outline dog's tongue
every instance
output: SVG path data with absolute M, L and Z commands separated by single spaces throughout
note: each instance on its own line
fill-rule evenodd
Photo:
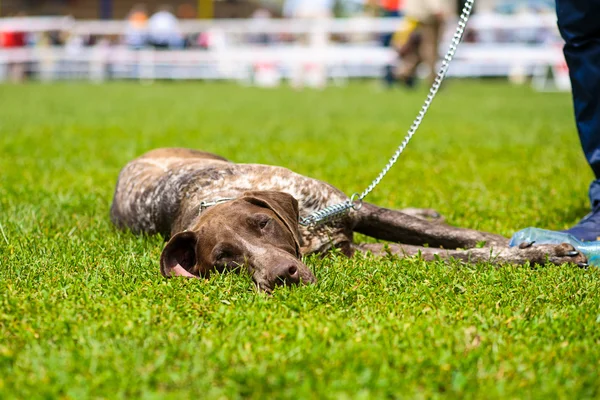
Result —
M 171 269 L 171 276 L 182 276 L 192 278 L 198 278 L 198 277 L 192 274 L 185 269 L 180 265 L 177 265 Z

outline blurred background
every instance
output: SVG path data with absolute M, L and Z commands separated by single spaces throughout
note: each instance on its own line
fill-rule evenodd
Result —
M 111 80 L 233 80 L 241 84 L 268 87 L 285 85 L 320 88 L 333 84 L 340 85 L 351 79 L 379 79 L 386 86 L 398 84 L 412 87 L 413 79 L 431 77 L 430 66 L 422 59 L 420 47 L 429 40 L 419 13 L 415 14 L 414 0 L 150 0 L 143 2 L 135 0 L 0 0 L 0 81 Z M 449 72 L 449 76 L 475 78 L 495 77 L 517 83 L 531 83 L 539 90 L 570 90 L 568 73 L 562 54 L 562 41 L 558 33 L 553 0 L 476 0 L 474 12 L 462 44 Z M 444 4 L 445 12 L 434 17 L 440 33 L 435 36 L 436 52 L 443 57 L 456 26 L 457 16 L 462 8 L 462 0 L 436 0 Z M 415 67 L 407 76 L 406 65 L 412 56 Z

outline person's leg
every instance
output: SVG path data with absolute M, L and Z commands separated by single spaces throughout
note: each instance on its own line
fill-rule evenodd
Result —
M 429 71 L 428 76 L 428 82 L 430 86 L 433 82 L 437 73 L 437 64 L 439 56 L 439 45 L 443 31 L 443 23 L 437 18 L 426 24 L 427 26 L 424 37 L 424 44 L 422 57 L 427 66 Z
M 432 83 L 436 73 L 436 67 L 438 56 L 438 38 L 440 30 L 439 21 L 431 19 L 432 20 L 422 24 L 422 45 L 420 49 L 421 53 L 421 58 L 427 67 L 428 69 L 428 83 Z
M 557 0 L 556 4 L 559 30 L 565 42 L 564 53 L 569 69 L 571 82 L 576 124 L 584 154 L 596 177 L 590 186 L 589 194 L 593 212 L 576 226 L 566 231 L 583 240 L 596 240 L 600 235 L 600 0 Z
M 398 75 L 398 79 L 410 87 L 414 86 L 416 76 L 416 72 L 419 65 L 421 61 L 420 52 L 420 43 L 403 50 L 400 60 L 400 71 Z
M 399 43 L 398 53 L 400 57 L 400 64 L 398 72 L 398 80 L 410 88 L 414 87 L 416 80 L 416 72 L 419 65 L 422 61 L 421 55 L 423 42 L 422 38 L 423 34 L 422 29 L 423 28 L 422 24 L 414 19 L 407 16 L 404 29 L 401 36 L 403 36 L 401 44 Z

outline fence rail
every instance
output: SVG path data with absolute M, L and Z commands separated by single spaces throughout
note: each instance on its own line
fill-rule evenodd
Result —
M 289 32 L 296 33 L 309 32 L 316 27 L 322 28 L 331 33 L 387 32 L 397 28 L 403 18 L 389 18 L 356 17 L 352 18 L 328 19 L 264 19 L 260 20 L 252 19 L 181 20 L 179 24 L 183 33 L 197 33 L 212 29 L 219 29 L 225 32 L 234 33 L 270 33 Z M 120 20 L 76 20 L 70 17 L 18 17 L 16 18 L 0 18 L 0 31 L 7 30 L 17 30 L 26 32 L 47 31 L 51 30 L 72 32 L 79 34 L 110 35 L 119 35 L 125 32 L 127 22 Z M 526 13 L 518 15 L 486 14 L 474 15 L 469 23 L 470 29 L 479 30 L 506 30 L 548 28 L 556 31 L 556 16 L 552 14 L 535 14 Z
M 381 74 L 384 66 L 394 62 L 397 53 L 380 45 L 379 40 L 380 34 L 397 30 L 402 24 L 401 18 L 349 18 L 344 19 L 290 20 L 202 20 L 180 21 L 180 31 L 186 35 L 208 33 L 214 38 L 208 49 L 194 49 L 161 51 L 149 49 L 134 50 L 122 45 L 107 45 L 102 43 L 92 47 L 83 47 L 72 39 L 60 47 L 44 47 L 0 49 L 0 80 L 6 80 L 15 64 L 25 64 L 32 76 L 45 80 L 62 79 L 82 79 L 101 80 L 114 78 L 125 79 L 236 79 L 248 82 L 275 84 L 281 79 L 302 76 L 319 84 L 328 79 L 343 79 L 355 77 L 375 77 Z M 515 73 L 527 75 L 538 74 L 546 68 L 562 64 L 561 44 L 554 15 L 515 15 L 482 14 L 473 16 L 468 28 L 479 38 L 475 43 L 463 43 L 449 72 L 450 76 L 472 77 L 485 76 L 509 76 Z M 42 17 L 38 18 L 0 18 L 0 32 L 9 30 L 35 33 L 57 31 L 66 33 L 71 39 L 87 35 L 104 36 L 121 36 L 126 33 L 126 21 L 81 21 L 66 17 Z M 257 45 L 245 39 L 257 34 L 302 36 L 301 40 L 283 41 L 273 40 L 269 45 Z M 333 38 L 337 35 L 346 35 L 342 41 Z M 453 28 L 450 22 L 448 32 Z

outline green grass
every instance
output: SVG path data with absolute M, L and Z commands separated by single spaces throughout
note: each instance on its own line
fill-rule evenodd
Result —
M 591 398 L 600 396 L 600 271 L 569 266 L 540 268 L 502 267 L 359 257 L 349 260 L 336 254 L 326 259 L 306 259 L 320 281 L 316 286 L 278 289 L 272 297 L 253 291 L 246 275 L 217 275 L 209 281 L 163 280 L 157 263 L 163 242 L 160 237 L 139 237 L 113 229 L 107 215 L 118 170 L 132 157 L 157 146 L 186 146 L 215 152 L 236 161 L 278 164 L 329 182 L 350 193 L 364 189 L 400 142 L 426 93 L 383 92 L 369 82 L 321 91 L 263 90 L 227 84 L 113 83 L 104 85 L 70 84 L 0 86 L 0 398 L 312 398 Z M 526 87 L 513 87 L 502 83 L 454 81 L 447 85 L 402 158 L 368 200 L 386 207 L 436 207 L 450 223 L 509 235 L 526 225 L 560 229 L 573 223 L 587 211 L 587 186 L 592 176 L 584 160 L 575 131 L 569 94 L 536 94 Z

